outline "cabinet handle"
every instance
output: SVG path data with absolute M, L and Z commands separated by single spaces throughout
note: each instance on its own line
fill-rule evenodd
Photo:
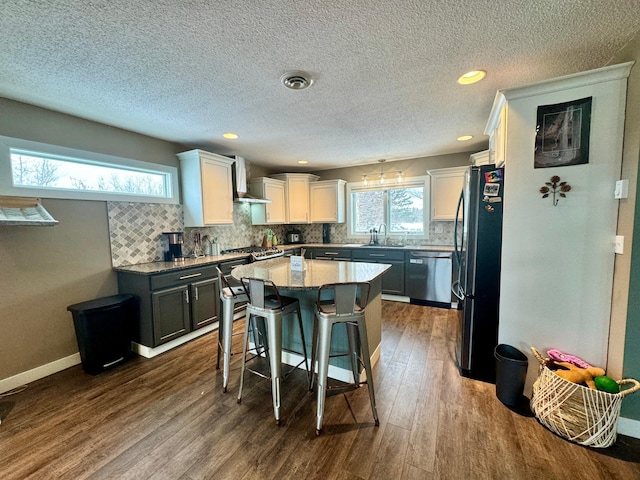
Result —
M 195 296 L 194 300 L 197 301 L 198 301 L 199 297 L 198 299 L 198 287 L 195 287 Z
M 370 253 L 369 256 L 372 257 L 385 257 L 385 254 L 380 254 Z
M 191 278 L 198 277 L 202 275 L 201 271 L 200 273 L 196 273 L 179 277 L 180 280 L 188 279 Z
M 189 302 L 189 292 L 187 288 L 185 291 L 184 289 L 184 294 L 186 303 L 188 304 Z
M 325 255 L 339 255 L 339 252 L 325 252 Z

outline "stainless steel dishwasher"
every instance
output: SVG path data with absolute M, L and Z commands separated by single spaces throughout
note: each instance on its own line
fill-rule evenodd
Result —
M 406 295 L 412 299 L 445 304 L 451 306 L 452 257 L 452 252 L 428 251 L 410 251 L 407 269 L 407 276 Z

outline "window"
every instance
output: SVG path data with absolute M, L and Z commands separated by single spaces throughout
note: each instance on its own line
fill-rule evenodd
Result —
M 387 228 L 387 233 L 390 237 L 395 236 L 403 239 L 408 236 L 416 238 L 428 238 L 428 224 L 427 215 L 429 211 L 428 203 L 429 199 L 429 186 L 428 177 L 414 177 L 406 179 L 401 185 L 365 186 L 361 183 L 351 183 L 347 184 L 349 217 L 348 236 L 353 237 L 368 237 L 372 228 L 378 229 L 383 222 Z
M 8 195 L 97 200 L 105 200 L 159 203 L 178 203 L 177 168 L 168 166 L 70 149 L 0 136 L 0 192 Z

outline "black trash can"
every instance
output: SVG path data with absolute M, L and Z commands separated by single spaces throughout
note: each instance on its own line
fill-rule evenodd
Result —
M 522 398 L 528 365 L 528 359 L 524 353 L 512 346 L 504 344 L 498 344 L 494 350 L 494 354 L 496 361 L 496 394 L 499 400 L 504 404 L 508 406 L 517 406 Z
M 88 373 L 94 375 L 124 362 L 131 357 L 131 344 L 138 321 L 139 311 L 138 303 L 135 296 L 126 294 L 105 297 L 68 306 L 67 308 L 73 315 L 74 325 L 83 368 Z

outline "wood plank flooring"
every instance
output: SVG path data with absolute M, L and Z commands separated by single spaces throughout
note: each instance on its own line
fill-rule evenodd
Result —
M 327 398 L 324 435 L 315 437 L 315 397 L 307 395 L 305 372 L 295 372 L 283 383 L 282 426 L 273 421 L 269 382 L 247 374 L 242 404 L 236 402 L 240 355 L 234 355 L 229 393 L 222 393 L 222 372 L 215 370 L 216 331 L 153 359 L 137 358 L 113 370 L 97 376 L 86 375 L 79 365 L 31 384 L 24 392 L 0 399 L 0 479 L 164 479 L 187 480 L 214 479 L 372 479 L 428 480 L 433 479 L 640 479 L 640 440 L 619 436 L 616 446 L 603 450 L 588 449 L 566 441 L 549 432 L 532 417 L 513 412 L 496 400 L 495 386 L 460 377 L 454 363 L 455 311 L 384 301 L 383 306 L 383 331 L 380 362 L 373 368 L 380 424 L 375 428 L 365 388 Z

